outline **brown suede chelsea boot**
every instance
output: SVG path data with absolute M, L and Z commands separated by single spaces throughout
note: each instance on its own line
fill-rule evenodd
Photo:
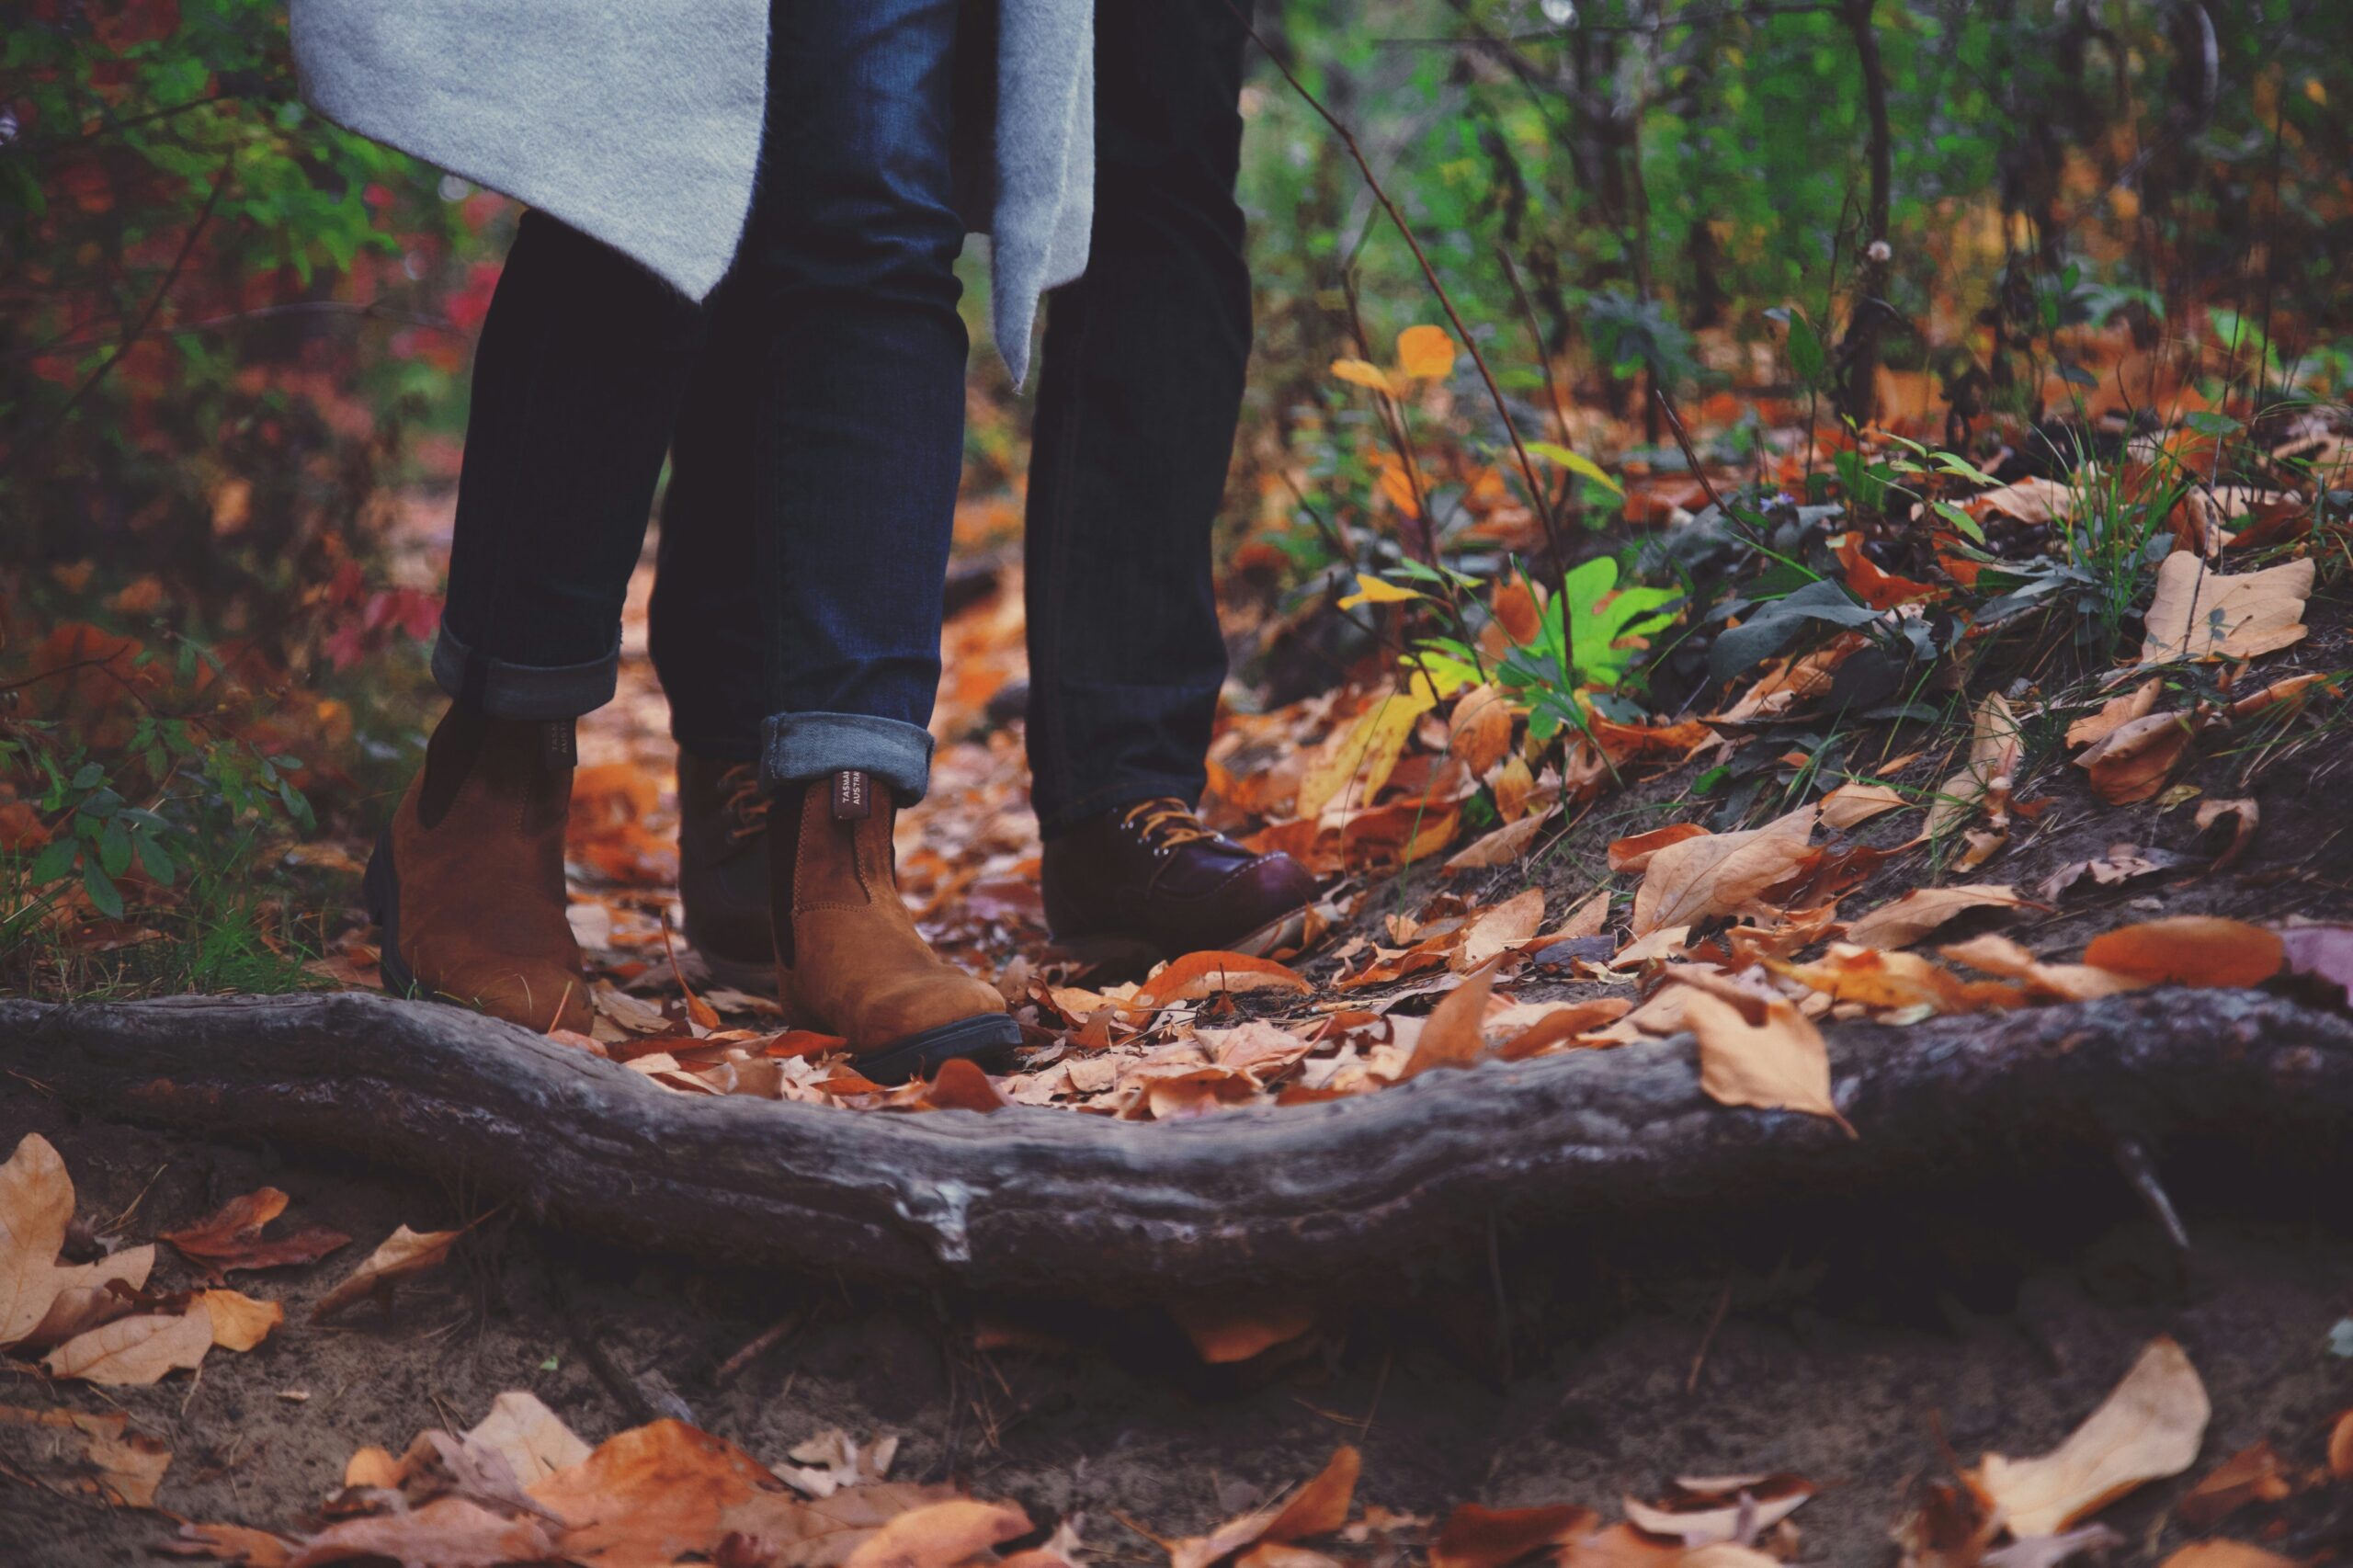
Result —
M 592 1023 L 580 953 L 566 915 L 563 845 L 575 755 L 572 721 L 532 722 L 497 720 L 453 704 L 429 739 L 425 766 L 411 782 L 371 856 L 363 884 L 365 902 L 380 933 L 381 968 L 387 991 L 459 1003 L 542 1032 L 560 1027 L 585 1033 Z
M 1317 881 L 1292 858 L 1280 853 L 1258 854 L 1210 830 L 1184 801 L 1173 797 L 1152 800 L 1105 813 L 1045 842 L 1040 876 L 1044 908 L 1052 935 L 1073 956 L 1095 966 L 1100 978 L 1140 978 L 1154 963 L 1198 950 L 1222 950 L 1257 955 L 1302 937 L 1305 908 L 1316 897 Z
M 721 762 L 680 752 L 677 764 L 679 815 L 679 892 L 686 938 L 718 983 L 757 994 L 772 994 L 777 981 L 769 898 L 768 796 L 759 789 L 757 764 Z
M 881 1084 L 929 1074 L 951 1058 L 1000 1062 L 1021 1041 L 1020 1030 L 995 988 L 937 957 L 917 931 L 896 886 L 892 833 L 896 810 L 887 788 L 864 771 L 847 771 L 775 792 L 769 816 L 770 882 L 779 992 L 794 1024 L 847 1039 L 857 1072 Z

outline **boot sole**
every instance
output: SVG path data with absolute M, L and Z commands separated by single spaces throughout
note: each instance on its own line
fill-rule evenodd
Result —
M 393 867 L 390 827 L 381 833 L 364 873 L 362 885 L 363 903 L 371 921 L 377 928 L 381 988 L 387 994 L 402 999 L 430 999 L 399 956 L 399 904 L 397 874 Z
M 982 1014 L 923 1030 L 870 1051 L 852 1055 L 850 1064 L 858 1073 L 879 1085 L 898 1085 L 918 1076 L 928 1078 L 948 1062 L 961 1059 L 984 1067 L 1003 1065 L 1023 1040 L 1019 1023 L 1006 1014 Z

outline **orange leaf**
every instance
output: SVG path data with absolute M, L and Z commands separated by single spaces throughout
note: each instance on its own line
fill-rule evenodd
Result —
M 2284 946 L 2278 933 L 2243 922 L 2213 916 L 2184 915 L 2123 926 L 2095 937 L 2083 953 L 2085 963 L 2154 984 L 2172 983 L 2195 986 L 2235 987 L 2257 985 L 2279 971 L 2284 960 Z
M 1357 1449 L 1344 1445 L 1336 1451 L 1324 1471 L 1299 1489 L 1267 1527 L 1263 1540 L 1284 1542 L 1336 1533 L 1347 1524 L 1361 1466 L 1361 1455 Z
M 1884 572 L 1862 553 L 1859 535 L 1850 531 L 1838 537 L 1834 546 L 1836 556 L 1845 568 L 1847 585 L 1862 602 L 1873 609 L 1887 610 L 1912 600 L 1928 597 L 1938 591 L 1935 585 Z
M 2327 1448 L 2327 1462 L 2330 1475 L 2337 1481 L 2353 1481 L 2353 1410 L 2348 1410 L 2338 1417 L 2332 1430 Z
M 434 1564 L 438 1568 L 488 1568 L 500 1563 L 551 1561 L 557 1547 L 544 1522 L 533 1517 L 509 1517 L 456 1495 L 442 1496 L 412 1510 L 346 1519 L 308 1537 L 288 1568 L 305 1568 L 361 1559 L 389 1559 L 398 1563 Z
M 984 1071 L 969 1060 L 958 1057 L 943 1063 L 926 1089 L 926 1100 L 936 1109 L 960 1109 L 986 1113 L 1005 1108 L 1006 1103 Z
M 1449 750 L 1474 774 L 1483 775 L 1503 759 L 1512 742 L 1517 710 L 1507 695 L 1491 683 L 1468 687 L 1457 700 L 1449 717 Z
M 1273 989 L 1305 994 L 1313 989 L 1304 978 L 1280 963 L 1239 953 L 1211 950 L 1192 953 L 1175 960 L 1149 977 L 1135 999 L 1134 1009 L 1203 999 L 1213 994 Z
M 2125 721 L 2076 756 L 2074 765 L 2088 772 L 2093 790 L 2110 804 L 2129 804 L 2154 797 L 2188 756 L 2193 734 L 2184 714 L 2166 712 Z
M 1702 1091 L 1722 1104 L 1799 1111 L 1833 1119 L 1851 1136 L 1856 1135 L 1833 1101 L 1826 1047 L 1818 1030 L 1788 1000 L 1777 997 L 1765 1002 L 1763 1022 L 1752 1025 L 1736 1006 L 1705 991 L 1693 990 L 1684 1000 L 1684 1023 L 1699 1039 Z
M 1495 967 L 1492 963 L 1472 974 L 1443 999 L 1424 1022 L 1412 1056 L 1401 1075 L 1402 1080 L 1438 1067 L 1466 1068 L 1484 1058 L 1483 1017 L 1493 982 Z
M 2162 682 L 2153 677 L 2129 691 L 2110 699 L 2096 712 L 2071 722 L 2064 739 L 2069 745 L 2086 744 L 2101 740 L 2127 722 L 2150 715 L 2162 690 Z
M 967 1498 L 954 1498 L 911 1510 L 886 1522 L 874 1535 L 860 1543 L 847 1560 L 846 1568 L 953 1568 L 1002 1542 L 1028 1533 L 1033 1528 L 1026 1513 L 1015 1505 L 984 1503 Z
M 2294 1488 L 2279 1458 L 2268 1441 L 2260 1441 L 2231 1457 L 2198 1482 L 2182 1498 L 2175 1511 L 2192 1529 L 2206 1530 L 2237 1509 L 2253 1503 L 2279 1501 L 2292 1494 Z
M 1694 822 L 1668 825 L 1614 840 L 1607 846 L 1608 868 L 1613 872 L 1646 870 L 1655 854 L 1669 846 L 1692 838 L 1711 836 L 1711 830 Z
M 667 1562 L 688 1551 L 706 1551 L 715 1545 L 723 1511 L 779 1484 L 772 1472 L 730 1443 L 672 1418 L 620 1433 L 593 1450 L 585 1460 L 551 1473 L 528 1489 L 530 1498 L 565 1522 L 563 1544 L 565 1559 L 614 1562 Z
M 1171 1301 L 1169 1312 L 1205 1364 L 1224 1365 L 1248 1360 L 1273 1347 L 1300 1338 L 1314 1327 L 1315 1316 L 1313 1307 L 1294 1298 L 1277 1296 L 1254 1299 L 1236 1297 Z
M 1433 325 L 1418 324 L 1404 329 L 1398 337 L 1398 368 L 1404 375 L 1421 379 L 1442 379 L 1451 372 L 1456 358 L 1454 339 L 1443 329 Z
M 1654 850 L 1635 897 L 1630 929 L 1637 938 L 1673 926 L 1690 924 L 1711 915 L 1742 913 L 1768 890 L 1799 871 L 1814 854 L 1810 842 L 1817 810 L 1811 804 L 1756 830 L 1688 838 Z
M 1515 571 L 1507 576 L 1497 580 L 1492 592 L 1490 603 L 1495 619 L 1513 643 L 1524 646 L 1534 642 L 1541 630 L 1541 618 L 1532 587 L 1520 573 Z
M 1503 1568 L 1586 1531 L 1597 1520 L 1590 1509 L 1565 1505 L 1517 1509 L 1493 1510 L 1467 1502 L 1455 1508 L 1428 1549 L 1430 1568 Z
M 1819 803 L 1823 824 L 1842 831 L 1891 810 L 1899 809 L 1913 803 L 1902 791 L 1887 786 L 1848 782 L 1825 793 Z
M 348 1244 L 350 1237 L 324 1227 L 313 1227 L 274 1240 L 264 1240 L 262 1231 L 288 1207 L 288 1194 L 273 1187 L 265 1187 L 233 1199 L 198 1224 L 175 1232 L 163 1233 L 161 1238 L 215 1279 L 231 1271 L 261 1269 L 312 1262 Z

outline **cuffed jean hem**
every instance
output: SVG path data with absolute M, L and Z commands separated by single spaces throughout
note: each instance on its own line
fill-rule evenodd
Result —
M 541 666 L 517 664 L 475 653 L 458 638 L 445 622 L 439 627 L 430 667 L 437 684 L 450 698 L 467 702 L 490 717 L 518 722 L 540 722 L 576 719 L 609 702 L 617 691 L 620 648 L 617 632 L 613 651 L 601 659 L 577 665 Z
M 1206 786 L 1205 777 L 1199 773 L 1138 777 L 1094 789 L 1066 803 L 1036 812 L 1041 841 L 1058 837 L 1108 813 L 1148 801 L 1176 798 L 1196 806 Z
M 934 742 L 926 729 L 904 722 L 870 715 L 803 712 L 774 715 L 765 721 L 761 762 L 762 785 L 771 790 L 846 771 L 861 770 L 891 785 L 900 805 L 911 805 L 926 795 Z

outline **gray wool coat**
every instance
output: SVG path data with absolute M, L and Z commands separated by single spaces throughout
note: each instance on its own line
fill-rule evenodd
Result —
M 633 257 L 691 298 L 705 298 L 728 268 L 744 230 L 757 171 L 765 100 L 769 0 L 290 0 L 292 45 L 305 100 L 332 120 L 552 215 Z M 1002 0 L 999 17 L 992 262 L 994 335 L 1017 381 L 1025 375 L 1030 333 L 1041 292 L 1084 271 L 1092 220 L 1094 138 L 1093 0 Z

